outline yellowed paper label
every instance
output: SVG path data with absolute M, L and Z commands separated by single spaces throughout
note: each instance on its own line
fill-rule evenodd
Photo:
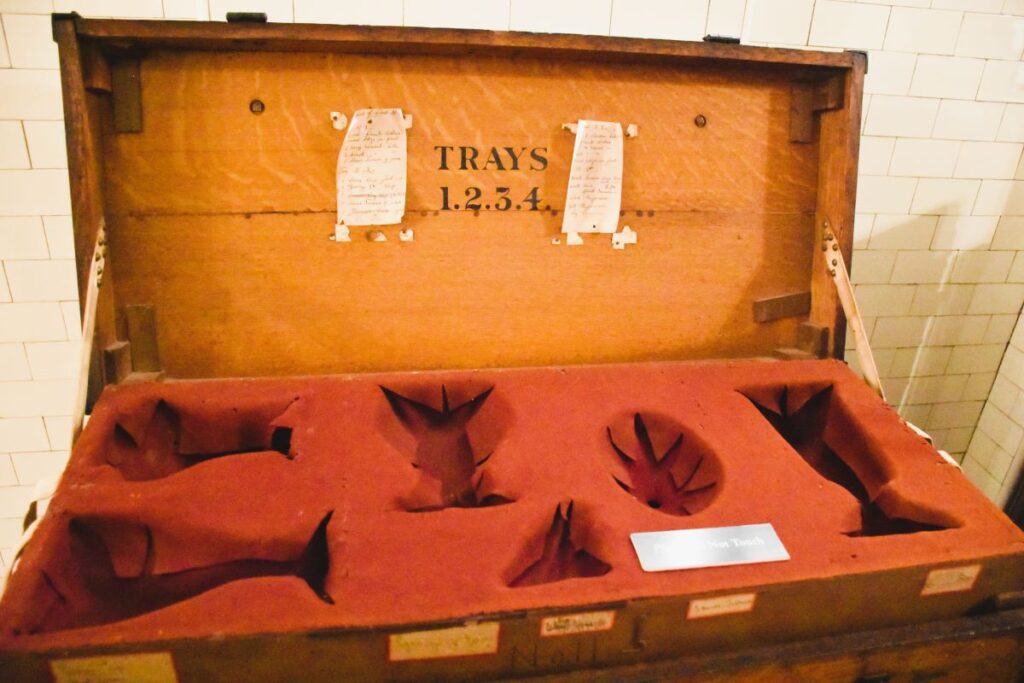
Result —
M 922 596 L 971 590 L 982 568 L 980 564 L 966 566 L 933 570 L 928 574 L 921 592 Z
M 541 622 L 539 634 L 543 637 L 605 631 L 611 629 L 614 623 L 615 615 L 615 610 L 609 610 L 555 616 L 544 618 Z
M 50 661 L 50 668 L 56 683 L 178 683 L 171 654 L 166 652 L 119 655 L 111 655 L 76 658 L 56 659 Z
M 623 162 L 623 136 L 621 123 L 613 122 L 578 120 L 562 226 L 562 233 L 616 233 L 621 203 Z
M 489 622 L 450 628 L 389 635 L 389 661 L 403 661 L 442 658 L 475 655 L 492 654 L 498 651 L 500 622 Z
M 756 593 L 743 593 L 695 600 L 690 601 L 686 619 L 694 619 L 748 612 L 753 609 L 756 598 Z
M 362 109 L 355 112 L 348 127 L 337 164 L 338 223 L 349 226 L 388 225 L 400 223 L 404 214 L 407 178 L 407 146 L 405 118 L 401 109 Z

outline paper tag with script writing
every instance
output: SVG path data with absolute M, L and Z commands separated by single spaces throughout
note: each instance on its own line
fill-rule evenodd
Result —
M 355 111 L 347 130 L 337 164 L 338 222 L 349 226 L 388 225 L 400 223 L 405 209 L 407 174 L 407 147 L 405 118 L 401 109 L 363 109 Z
M 473 655 L 492 654 L 498 651 L 500 622 L 487 622 L 456 627 L 395 634 L 389 635 L 389 661 L 404 661 L 443 658 Z
M 756 593 L 740 593 L 693 600 L 688 604 L 687 619 L 697 619 L 749 612 L 753 609 L 756 598 Z
M 623 135 L 621 123 L 613 122 L 579 120 L 577 125 L 574 149 L 567 189 L 567 194 L 562 227 L 562 233 L 613 233 L 617 231 L 621 201 L 623 165 Z
M 559 615 L 542 619 L 540 627 L 540 636 L 546 637 L 603 631 L 610 630 L 614 624 L 615 612 L 611 610 L 604 611 Z
M 922 596 L 965 591 L 972 589 L 981 571 L 981 564 L 930 570 L 921 591 Z
M 156 652 L 132 654 L 83 657 L 77 658 L 55 659 L 50 661 L 50 668 L 56 683 L 178 683 L 170 652 Z
M 790 556 L 770 523 L 740 526 L 634 533 L 630 537 L 643 570 L 649 572 L 790 560 Z

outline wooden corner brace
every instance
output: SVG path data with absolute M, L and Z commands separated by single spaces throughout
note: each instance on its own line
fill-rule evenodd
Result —
M 797 143 L 808 143 L 814 140 L 814 117 L 817 112 L 839 109 L 843 107 L 844 95 L 843 80 L 841 76 L 833 76 L 824 80 L 813 82 L 794 82 L 791 86 L 790 119 L 790 141 Z
M 110 89 L 111 93 L 114 130 L 119 133 L 141 132 L 143 128 L 143 120 L 141 86 L 140 57 L 133 55 L 120 55 L 110 58 Z

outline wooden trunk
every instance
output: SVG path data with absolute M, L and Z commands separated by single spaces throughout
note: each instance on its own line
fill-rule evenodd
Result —
M 80 288 L 85 319 L 96 321 L 89 367 L 91 415 L 55 497 L 13 570 L 0 609 L 0 667 L 18 680 L 454 680 L 538 676 L 591 679 L 1015 680 L 1022 666 L 1024 535 L 842 363 L 846 322 L 829 272 L 850 260 L 865 55 L 699 43 L 421 29 L 96 20 L 57 14 Z M 355 230 L 352 243 L 335 243 L 335 169 L 342 138 L 330 113 L 397 106 L 410 116 L 406 217 L 380 243 Z M 638 244 L 614 251 L 604 235 L 570 247 L 559 240 L 574 139 L 562 125 L 586 119 L 637 124 L 638 136 L 625 140 L 621 224 L 638 232 Z M 629 543 L 630 532 L 772 523 L 792 557 L 788 562 L 643 573 Z

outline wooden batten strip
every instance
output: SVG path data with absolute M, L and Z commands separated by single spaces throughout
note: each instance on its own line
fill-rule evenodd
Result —
M 111 88 L 114 130 L 119 133 L 134 133 L 141 132 L 143 127 L 140 64 L 140 59 L 136 56 L 120 56 L 113 60 L 110 66 L 111 78 Z
M 132 373 L 131 346 L 128 341 L 118 341 L 104 348 L 104 380 L 108 383 L 121 383 Z
M 128 333 L 128 340 L 131 346 L 131 360 L 133 372 L 154 373 L 160 373 L 162 369 L 157 341 L 157 333 L 155 308 L 151 305 L 127 305 L 125 309 L 125 317 Z
M 843 108 L 843 83 L 842 79 L 834 77 L 818 82 L 796 82 L 792 84 L 790 111 L 790 142 L 807 143 L 814 141 L 814 118 L 816 113 Z
M 762 323 L 789 317 L 794 317 L 806 315 L 810 312 L 811 304 L 811 294 L 809 290 L 755 300 L 753 304 L 753 317 L 755 322 Z
M 82 60 L 83 78 L 85 87 L 89 92 L 109 93 L 112 89 L 112 79 L 110 63 L 107 58 L 96 45 L 87 44 L 82 46 Z
M 829 328 L 809 322 L 802 322 L 797 331 L 798 337 L 797 347 L 809 353 L 814 357 L 823 358 L 828 355 Z

